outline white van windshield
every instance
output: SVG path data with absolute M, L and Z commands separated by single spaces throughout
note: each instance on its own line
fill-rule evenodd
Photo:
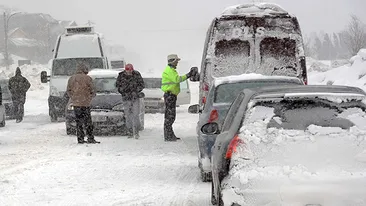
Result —
M 104 69 L 104 65 L 103 60 L 102 58 L 71 58 L 69 59 L 54 59 L 53 62 L 52 70 L 52 74 L 56 76 L 70 76 L 76 73 L 77 68 L 78 64 L 82 64 L 86 65 L 89 69 L 89 71 L 93 69 Z
M 100 41 L 99 43 L 99 38 L 97 35 L 83 34 L 84 35 L 78 34 L 80 35 L 63 36 L 61 37 L 58 49 L 56 58 L 62 58 L 83 57 L 102 57 L 101 50 Z

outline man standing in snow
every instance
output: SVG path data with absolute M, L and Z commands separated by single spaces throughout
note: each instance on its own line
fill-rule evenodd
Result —
M 80 145 L 85 143 L 92 144 L 101 143 L 94 139 L 93 130 L 93 125 L 91 117 L 90 105 L 93 98 L 96 95 L 92 79 L 88 74 L 88 69 L 86 65 L 80 64 L 78 66 L 76 74 L 75 74 L 69 78 L 67 86 L 67 93 L 74 108 L 75 117 L 76 121 L 76 130 L 77 140 Z M 86 131 L 87 141 L 84 140 L 85 135 L 84 130 L 85 125 Z
M 8 87 L 11 93 L 12 97 L 13 106 L 14 110 L 14 114 L 16 118 L 16 122 L 18 123 L 22 121 L 24 116 L 24 106 L 26 99 L 26 93 L 29 89 L 31 85 L 30 84 L 28 80 L 24 77 L 22 76 L 21 71 L 19 67 L 16 68 L 15 76 L 11 77 L 9 80 Z
M 164 132 L 164 137 L 165 141 L 175 141 L 180 139 L 175 134 L 173 130 L 172 126 L 175 121 L 176 117 L 176 105 L 177 97 L 180 92 L 180 83 L 186 80 L 191 77 L 193 72 L 194 68 L 191 68 L 190 72 L 180 77 L 177 71 L 176 71 L 178 63 L 181 59 L 176 54 L 172 54 L 167 56 L 168 65 L 165 69 L 162 75 L 162 86 L 161 88 L 164 93 L 165 109 Z
M 133 64 L 128 64 L 125 66 L 125 70 L 119 73 L 116 83 L 116 88 L 117 86 L 119 92 L 122 96 L 122 100 L 124 104 L 124 109 L 126 116 L 126 124 L 128 131 L 128 139 L 133 137 L 137 139 L 139 138 L 139 129 L 140 125 L 139 120 L 140 100 L 138 99 L 144 97 L 142 91 L 145 87 L 143 79 L 141 75 L 138 71 L 134 70 Z

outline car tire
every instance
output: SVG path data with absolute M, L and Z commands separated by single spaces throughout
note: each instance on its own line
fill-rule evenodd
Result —
M 217 200 L 214 194 L 214 184 L 212 181 L 211 186 L 211 204 L 213 205 L 217 205 Z
M 51 122 L 57 122 L 58 119 L 56 114 L 52 114 L 51 112 L 50 117 Z
M 201 168 L 201 180 L 204 182 L 211 182 L 212 180 L 212 173 L 210 172 L 204 172 Z
M 3 116 L 3 120 L 4 121 L 0 122 L 0 127 L 5 127 L 6 123 L 5 117 L 6 119 L 5 113 Z

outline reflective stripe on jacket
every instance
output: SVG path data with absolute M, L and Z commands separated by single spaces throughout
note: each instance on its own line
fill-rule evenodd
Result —
M 162 75 L 162 86 L 161 88 L 164 93 L 170 92 L 175 95 L 178 95 L 180 92 L 180 83 L 188 79 L 186 75 L 180 76 L 179 75 L 177 71 L 173 68 L 169 66 L 167 66 L 164 71 Z

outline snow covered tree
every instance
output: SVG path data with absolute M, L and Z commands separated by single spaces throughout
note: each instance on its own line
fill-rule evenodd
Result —
M 333 59 L 334 55 L 334 46 L 330 38 L 330 36 L 327 32 L 324 36 L 324 39 L 323 44 L 321 50 L 321 59 L 329 60 Z
M 322 58 L 321 54 L 322 46 L 323 46 L 322 42 L 318 36 L 316 36 L 314 40 L 314 51 L 318 59 L 321 59 Z
M 348 25 L 344 32 L 345 36 L 345 42 L 347 46 L 348 50 L 352 56 L 358 54 L 359 50 L 365 47 L 366 47 L 366 25 L 362 22 L 361 22 L 357 16 L 353 15 L 352 14 L 351 19 L 351 20 Z

